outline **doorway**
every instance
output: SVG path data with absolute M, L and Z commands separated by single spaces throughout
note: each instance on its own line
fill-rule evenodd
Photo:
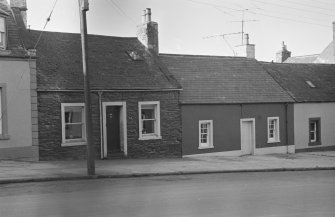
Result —
M 251 155 L 254 153 L 255 145 L 255 119 L 253 118 L 249 118 L 251 119 L 241 119 L 241 149 L 242 155 Z
M 103 138 L 104 144 L 100 147 L 102 148 L 101 155 L 102 158 L 107 158 L 107 159 L 115 157 L 123 156 L 127 155 L 127 147 L 126 114 L 126 109 L 125 102 L 103 102 L 103 134 L 104 140 Z

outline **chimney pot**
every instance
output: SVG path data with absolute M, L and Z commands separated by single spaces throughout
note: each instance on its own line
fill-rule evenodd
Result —
M 247 45 L 249 45 L 249 36 L 250 35 L 246 34 L 244 36 L 244 43 Z
M 152 9 L 148 8 L 146 10 L 146 22 L 151 22 L 151 10 Z
M 146 10 L 143 10 L 142 13 L 142 22 L 143 24 L 146 23 Z

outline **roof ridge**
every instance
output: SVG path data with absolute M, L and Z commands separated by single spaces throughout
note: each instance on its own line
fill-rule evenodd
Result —
M 80 35 L 80 33 L 72 32 L 67 32 L 51 31 L 47 31 L 32 29 L 27 29 L 27 30 L 29 34 L 29 31 L 39 32 L 43 32 L 43 34 L 49 34 L 47 33 L 52 34 L 61 34 L 76 35 Z M 96 36 L 107 37 L 123 39 L 137 39 L 137 37 L 135 36 L 127 36 L 129 37 L 119 36 L 104 35 L 96 34 L 88 34 L 88 36 Z
M 226 56 L 212 55 L 208 55 L 192 54 L 179 54 L 163 53 L 159 53 L 159 56 L 174 56 L 178 57 L 176 56 L 183 57 L 191 57 L 208 58 L 219 58 L 236 59 L 241 59 L 252 60 L 256 60 L 254 59 L 250 59 L 245 57 L 237 56 Z

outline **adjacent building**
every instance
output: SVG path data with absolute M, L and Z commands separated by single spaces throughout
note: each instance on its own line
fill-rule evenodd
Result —
M 335 64 L 335 22 L 333 22 L 333 39 L 323 51 L 319 54 L 306 55 L 298 56 L 292 56 L 291 58 L 291 52 L 287 50 L 286 46 L 283 41 L 283 43 L 282 50 L 276 53 L 276 62 L 283 63 L 312 63 L 331 64 Z
M 187 55 L 161 54 L 160 58 L 170 71 L 182 85 L 183 89 L 180 97 L 183 135 L 182 133 L 182 150 L 183 156 L 200 154 L 230 156 L 236 156 L 254 154 L 285 153 L 294 153 L 293 128 L 293 100 L 281 87 L 262 67 L 254 58 L 236 57 L 209 56 Z
M 19 160 L 38 160 L 38 125 L 37 104 L 36 81 L 36 64 L 34 56 L 29 53 L 25 48 L 21 40 L 20 30 L 19 26 L 24 25 L 23 20 L 15 20 L 16 15 L 20 16 L 25 13 L 25 8 L 20 5 L 15 4 L 13 0 L 9 6 L 6 0 L 0 0 L 0 159 Z
M 280 63 L 262 63 L 264 68 L 295 101 L 293 108 L 294 114 L 294 142 L 296 151 L 334 150 L 335 150 L 335 68 L 335 64 L 298 64 Z

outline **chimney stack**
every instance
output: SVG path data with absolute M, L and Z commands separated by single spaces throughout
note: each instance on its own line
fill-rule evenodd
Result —
M 291 52 L 287 50 L 287 46 L 285 44 L 283 40 L 282 45 L 282 50 L 276 53 L 276 62 L 281 63 L 282 63 L 290 57 L 291 57 Z
M 151 18 L 151 10 L 152 9 L 148 8 L 142 12 L 142 24 L 138 26 L 137 37 L 140 42 L 151 52 L 152 52 L 158 55 L 159 50 L 158 41 L 158 25 L 157 23 L 152 21 Z
M 27 27 L 27 15 L 26 10 L 27 12 L 27 7 L 26 0 L 10 0 L 10 7 L 13 8 L 18 8 L 20 10 L 23 21 L 26 27 Z
M 255 46 L 254 44 L 250 44 L 249 41 L 249 36 L 250 35 L 246 34 L 244 36 L 244 41 L 246 52 L 246 57 L 248 58 L 255 59 Z

